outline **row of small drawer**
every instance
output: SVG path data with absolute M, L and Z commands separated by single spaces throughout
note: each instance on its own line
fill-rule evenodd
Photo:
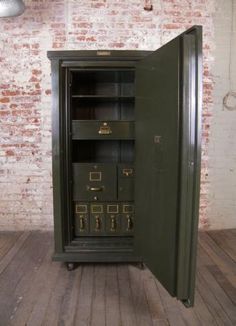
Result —
M 131 203 L 106 203 L 92 204 L 81 202 L 75 202 L 74 210 L 75 212 L 75 236 L 85 236 L 92 235 L 96 236 L 109 235 L 117 236 L 122 235 L 133 235 L 134 211 L 134 205 Z
M 134 170 L 133 165 L 129 164 L 120 164 L 102 163 L 98 164 L 86 163 L 73 163 L 73 199 L 79 201 L 113 201 L 117 200 L 122 201 L 130 201 L 134 200 Z
M 85 140 L 92 139 L 114 139 L 112 140 L 118 139 L 122 140 L 123 139 L 134 139 L 134 121 L 100 121 L 82 120 L 84 121 L 78 120 L 72 120 L 72 139 L 87 139 Z

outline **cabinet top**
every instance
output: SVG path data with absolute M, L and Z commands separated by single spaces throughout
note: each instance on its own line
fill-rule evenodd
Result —
M 86 60 L 92 59 L 99 60 L 118 60 L 116 59 L 123 60 L 139 60 L 153 52 L 151 51 L 128 50 L 60 50 L 58 51 L 48 51 L 47 53 L 47 57 L 51 60 L 55 59 Z

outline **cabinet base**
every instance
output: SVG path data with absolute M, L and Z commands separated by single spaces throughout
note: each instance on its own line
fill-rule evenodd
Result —
M 56 253 L 52 256 L 52 260 L 55 261 L 60 261 L 68 263 L 72 263 L 72 264 L 77 262 L 86 263 L 135 263 L 141 263 L 142 259 L 139 257 L 134 256 L 130 254 L 125 254 L 119 255 L 121 254 L 107 253 L 68 253 L 64 252 L 66 253 Z

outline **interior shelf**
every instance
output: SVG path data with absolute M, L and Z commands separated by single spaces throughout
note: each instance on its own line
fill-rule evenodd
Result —
M 78 97 L 88 99 L 100 99 L 109 98 L 114 100 L 123 99 L 127 99 L 134 96 L 134 71 L 130 70 L 116 70 L 107 71 L 102 69 L 97 71 L 89 70 L 80 71 L 76 70 L 71 72 L 71 86 L 72 84 L 71 92 L 72 98 Z
M 108 140 L 110 141 L 104 140 L 74 140 L 72 143 L 72 162 L 77 163 L 87 163 L 91 162 L 96 163 L 94 162 L 101 163 L 117 163 L 115 162 L 124 163 L 132 163 L 134 160 L 134 140 Z
M 82 95 L 74 94 L 70 97 L 75 98 L 76 98 L 88 100 L 103 100 L 116 101 L 121 100 L 119 101 L 125 100 L 134 101 L 135 99 L 135 97 L 133 96 L 127 96 L 109 95 Z
M 93 101 L 87 100 L 82 99 L 82 102 L 80 98 L 75 98 L 73 104 L 71 111 L 71 115 L 73 120 L 134 120 L 134 101 L 114 101 L 107 98 L 97 101 L 91 100 Z

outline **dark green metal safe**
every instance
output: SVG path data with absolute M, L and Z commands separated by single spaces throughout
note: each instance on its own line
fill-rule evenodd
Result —
M 66 262 L 71 269 L 74 262 L 144 262 L 168 291 L 189 306 L 193 305 L 199 197 L 201 104 L 201 76 L 202 72 L 201 53 L 202 32 L 200 26 L 195 26 L 154 52 L 138 51 L 49 51 L 47 56 L 51 59 L 53 100 L 52 121 L 52 136 L 55 242 L 55 253 L 52 259 Z

